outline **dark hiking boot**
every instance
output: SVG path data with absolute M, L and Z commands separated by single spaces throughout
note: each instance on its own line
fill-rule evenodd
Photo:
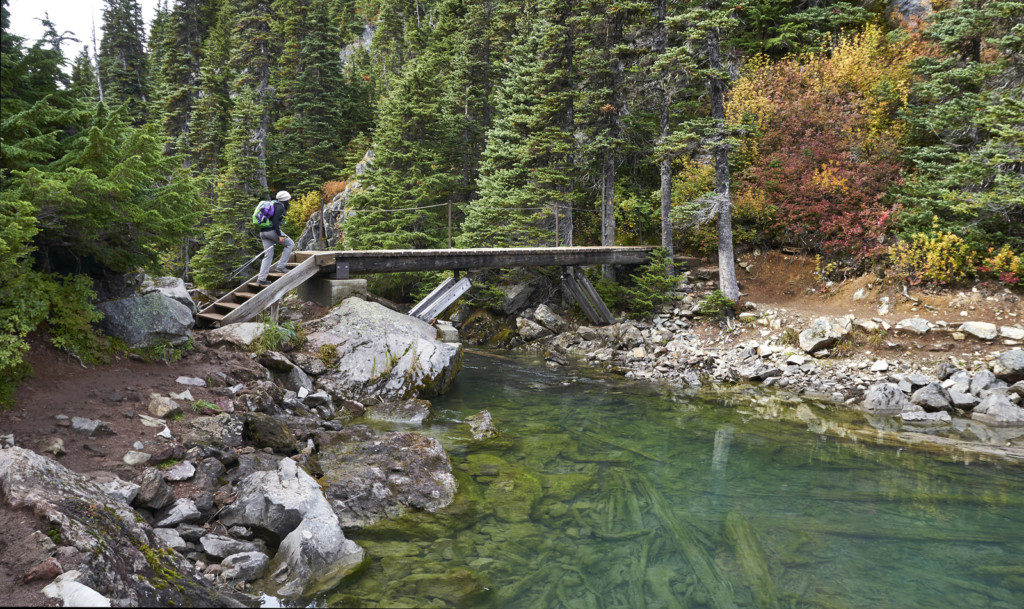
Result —
M 273 283 L 272 282 L 267 280 L 258 280 L 257 283 L 260 287 L 264 287 L 269 286 Z

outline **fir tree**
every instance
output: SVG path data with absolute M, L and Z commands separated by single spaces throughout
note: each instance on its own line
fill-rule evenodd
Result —
M 230 3 L 222 2 L 213 26 L 203 45 L 197 87 L 196 99 L 187 128 L 191 134 L 189 150 L 185 151 L 190 157 L 195 171 L 209 178 L 210 185 L 214 183 L 216 174 L 223 165 L 223 153 L 229 130 L 231 106 L 231 86 L 235 79 L 234 73 L 229 64 L 231 48 L 231 32 L 234 26 L 234 15 Z
M 137 126 L 146 120 L 148 96 L 147 81 L 147 60 L 145 50 L 145 29 L 138 0 L 105 0 L 102 31 L 103 35 L 98 58 L 100 75 L 106 102 L 110 105 L 127 104 L 129 114 Z
M 238 0 L 234 6 L 234 28 L 232 33 L 229 65 L 236 76 L 232 89 L 234 98 L 230 118 L 231 127 L 225 149 L 225 166 L 218 179 L 214 212 L 205 234 L 206 241 L 193 260 L 196 281 L 204 285 L 219 285 L 227 281 L 230 270 L 261 249 L 250 225 L 252 210 L 258 201 L 268 195 L 267 168 L 267 139 L 270 118 L 269 114 L 270 74 L 272 64 L 271 9 L 269 0 Z
M 82 50 L 76 57 L 72 66 L 71 79 L 71 89 L 75 98 L 83 100 L 98 100 L 98 92 L 96 75 L 90 54 L 87 46 L 83 46 Z
M 571 106 L 571 92 L 566 90 L 565 55 L 556 51 L 565 41 L 563 28 L 546 19 L 525 15 L 511 50 L 509 73 L 498 89 L 494 122 L 488 131 L 477 183 L 479 198 L 469 203 L 458 244 L 462 247 L 484 247 L 555 245 L 558 225 L 559 241 L 571 243 L 571 225 L 570 164 L 574 146 L 571 132 L 566 128 Z M 549 52 L 554 45 L 556 52 Z
M 276 113 L 279 117 L 275 123 L 270 141 L 271 167 L 274 182 L 296 190 L 307 191 L 317 189 L 327 180 L 340 178 L 343 146 L 357 133 L 360 100 L 357 92 L 348 87 L 342 71 L 337 33 L 329 21 L 328 0 L 297 0 L 279 3 L 279 14 L 285 26 L 277 40 L 283 45 L 276 83 Z

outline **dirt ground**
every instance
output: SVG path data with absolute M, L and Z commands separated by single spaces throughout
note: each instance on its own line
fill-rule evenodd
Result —
M 898 321 L 911 317 L 920 317 L 935 323 L 942 321 L 955 328 L 965 321 L 982 321 L 1003 325 L 1024 325 L 1024 295 L 994 284 L 981 284 L 953 289 L 936 290 L 918 287 L 909 288 L 905 297 L 900 286 L 888 284 L 871 274 L 823 285 L 815 274 L 816 264 L 813 256 L 754 251 L 738 255 L 737 274 L 743 300 L 755 304 L 758 310 L 773 309 L 781 312 L 785 322 L 797 329 L 806 328 L 815 317 L 852 315 L 865 319 L 881 319 L 894 326 Z M 857 347 L 860 354 L 917 363 L 928 363 L 952 358 L 966 361 L 983 360 L 990 354 L 1008 348 L 999 340 L 986 343 L 969 337 L 962 341 L 955 341 L 950 333 L 931 332 L 921 337 L 891 332 L 870 342 L 861 339 Z M 763 338 L 764 327 L 756 325 L 740 326 L 734 331 L 726 333 L 722 325 L 715 322 L 702 325 L 696 329 L 703 337 L 720 339 L 724 345 Z M 706 260 L 690 263 L 691 276 L 702 282 L 705 290 L 717 288 L 717 268 Z M 878 313 L 883 297 L 888 297 L 889 311 L 885 315 Z
M 169 394 L 189 389 L 195 399 L 210 399 L 214 396 L 205 388 L 188 387 L 175 383 L 178 376 L 205 377 L 213 371 L 229 369 L 248 359 L 248 354 L 214 351 L 201 347 L 174 364 L 149 363 L 122 358 L 108 365 L 83 367 L 80 363 L 47 347 L 39 338 L 33 339 L 28 358 L 36 373 L 18 389 L 14 407 L 0 414 L 0 435 L 14 434 L 17 445 L 35 450 L 54 437 L 62 438 L 66 454 L 58 459 L 61 464 L 76 472 L 109 471 L 127 480 L 139 473 L 120 460 L 137 440 L 149 444 L 163 442 L 154 435 L 161 429 L 143 426 L 136 414 L 146 413 L 149 393 Z M 45 558 L 28 539 L 34 530 L 46 532 L 48 525 L 29 513 L 0 505 L 0 606 L 55 605 L 39 592 L 47 582 L 22 583 L 22 574 Z M 103 420 L 114 431 L 114 435 L 89 438 L 80 435 L 53 417 L 60 414 Z M 60 560 L 64 571 L 74 567 L 74 561 Z M 175 436 L 183 422 L 168 423 Z

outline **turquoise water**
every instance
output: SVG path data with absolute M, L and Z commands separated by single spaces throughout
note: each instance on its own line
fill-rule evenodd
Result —
M 453 392 L 435 402 L 435 422 L 424 431 L 442 439 L 461 485 L 454 505 L 437 515 L 419 514 L 350 535 L 372 556 L 368 567 L 318 603 L 343 606 L 620 607 L 895 607 L 1024 607 L 1024 466 L 962 463 L 949 456 L 837 438 L 821 429 L 865 428 L 862 417 L 763 393 L 705 395 L 547 367 L 538 361 L 505 355 L 469 353 Z M 458 420 L 483 408 L 490 411 L 504 438 L 486 443 L 470 442 Z

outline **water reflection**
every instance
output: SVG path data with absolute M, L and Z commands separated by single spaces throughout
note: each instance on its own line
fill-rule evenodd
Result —
M 957 452 L 943 449 L 938 455 L 875 444 L 907 431 L 851 413 L 838 414 L 783 396 L 732 394 L 728 399 L 674 389 L 652 387 L 547 368 L 540 363 L 470 354 L 454 392 L 436 404 L 441 414 L 427 431 L 439 437 L 449 450 L 460 487 L 455 504 L 439 515 L 416 515 L 351 534 L 374 559 L 365 571 L 320 601 L 341 606 L 648 607 L 1024 607 L 1024 476 L 1018 466 L 967 464 Z M 483 408 L 489 409 L 504 439 L 485 445 L 470 443 L 454 421 Z

